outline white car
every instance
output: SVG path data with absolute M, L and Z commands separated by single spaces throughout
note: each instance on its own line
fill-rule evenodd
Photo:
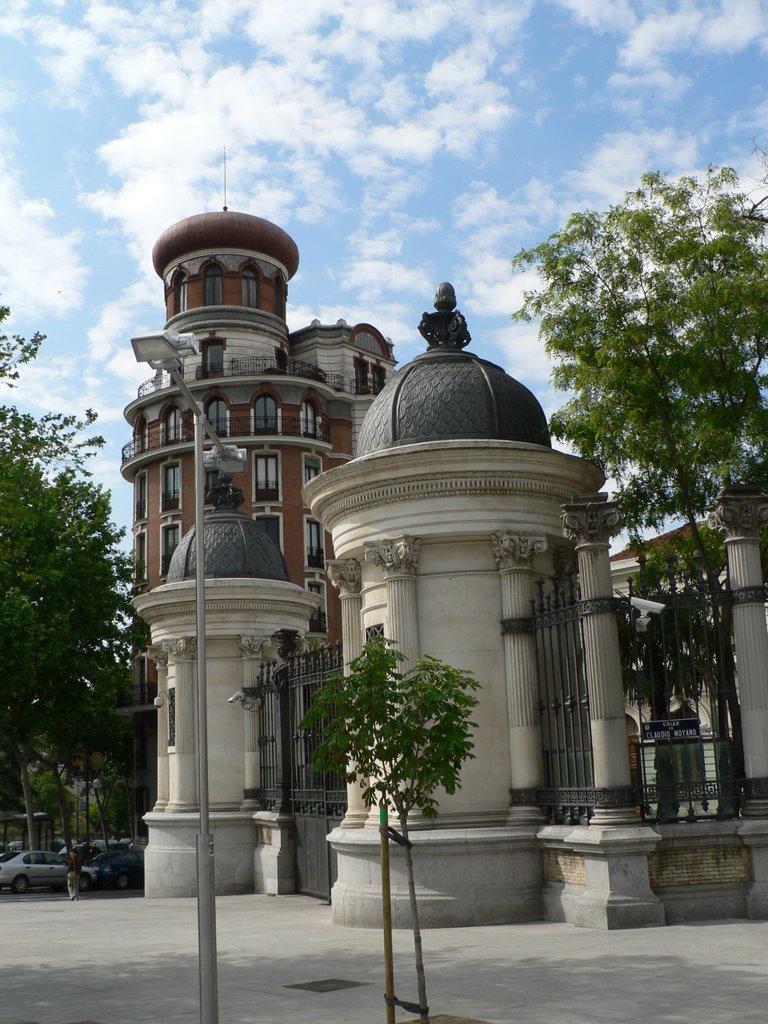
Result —
M 47 851 L 32 850 L 19 852 L 9 851 L 0 854 L 0 889 L 8 887 L 16 894 L 25 893 L 29 887 L 47 887 L 64 889 L 66 887 L 67 863 L 66 859 L 58 854 Z

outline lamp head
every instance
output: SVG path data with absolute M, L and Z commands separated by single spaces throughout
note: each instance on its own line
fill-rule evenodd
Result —
M 198 353 L 197 341 L 193 333 L 178 333 L 171 330 L 134 336 L 131 341 L 136 360 L 140 362 L 146 362 L 154 369 L 177 369 L 185 356 Z

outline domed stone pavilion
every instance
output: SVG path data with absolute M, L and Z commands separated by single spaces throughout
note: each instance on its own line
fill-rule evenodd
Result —
M 419 326 L 429 349 L 394 375 L 370 407 L 361 429 L 356 458 L 305 485 L 304 498 L 332 536 L 336 556 L 328 572 L 341 594 L 345 661 L 354 659 L 368 636 L 382 634 L 395 641 L 409 666 L 424 653 L 473 672 L 479 684 L 474 759 L 466 762 L 456 794 L 438 794 L 439 816 L 434 822 L 414 821 L 412 831 L 420 910 L 427 927 L 483 924 L 539 919 L 542 915 L 542 856 L 535 837 L 543 819 L 538 808 L 511 799 L 511 792 L 532 792 L 543 783 L 540 718 L 536 710 L 536 655 L 534 635 L 515 626 L 530 618 L 535 578 L 552 574 L 559 549 L 573 550 L 562 535 L 561 506 L 602 486 L 603 476 L 595 465 L 552 449 L 544 413 L 532 393 L 497 366 L 464 351 L 471 338 L 449 283 L 438 287 L 434 313 L 425 313 Z M 338 878 L 332 893 L 335 921 L 353 925 L 374 925 L 381 917 L 377 817 L 362 805 L 359 787 L 350 785 L 347 817 L 329 838 L 338 858 Z M 407 925 L 410 916 L 403 860 L 393 848 L 393 912 L 396 925 Z

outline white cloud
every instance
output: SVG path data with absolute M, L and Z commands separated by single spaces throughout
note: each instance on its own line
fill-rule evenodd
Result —
M 50 315 L 63 315 L 79 307 L 86 279 L 86 272 L 79 253 L 80 235 L 77 231 L 56 230 L 56 212 L 46 198 L 25 194 L 22 173 L 2 154 L 12 149 L 12 140 L 0 130 L 0 223 L 2 227 L 2 244 L 0 248 L 0 293 L 2 303 L 10 306 L 15 317 L 22 319 L 35 319 L 39 328 L 44 331 L 44 319 Z

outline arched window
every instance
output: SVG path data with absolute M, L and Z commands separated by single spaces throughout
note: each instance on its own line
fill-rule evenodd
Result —
M 139 417 L 135 422 L 134 427 L 134 449 L 136 454 L 140 453 L 146 450 L 148 446 L 148 433 L 147 422 L 143 417 Z
M 263 433 L 272 434 L 278 433 L 278 424 L 277 405 L 274 398 L 269 395 L 260 395 L 256 400 L 254 404 L 254 433 L 257 434 Z
M 259 296 L 259 282 L 258 275 L 252 267 L 246 267 L 243 271 L 241 276 L 242 288 L 242 304 L 248 307 L 257 308 Z
M 281 275 L 277 274 L 274 279 L 274 291 L 273 310 L 276 315 L 280 316 L 284 316 L 285 298 L 285 292 L 283 279 Z
M 174 315 L 187 311 L 187 277 L 183 272 L 179 271 L 176 275 L 173 282 L 173 311 Z
M 222 272 L 221 267 L 217 264 L 213 263 L 208 265 L 204 272 L 204 305 L 220 305 L 222 302 Z
M 218 435 L 223 436 L 228 436 L 228 412 L 226 404 L 224 400 L 220 398 L 215 398 L 209 401 L 206 410 L 206 415 L 210 424 Z
M 301 429 L 303 434 L 307 436 L 316 437 L 318 432 L 319 424 L 319 418 L 314 404 L 308 400 L 304 400 L 301 404 Z
M 173 443 L 181 440 L 181 416 L 179 408 L 175 406 L 172 406 L 167 409 L 163 418 L 163 442 L 166 444 Z

